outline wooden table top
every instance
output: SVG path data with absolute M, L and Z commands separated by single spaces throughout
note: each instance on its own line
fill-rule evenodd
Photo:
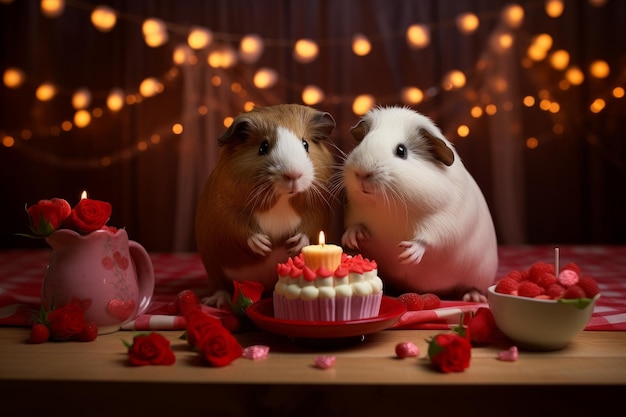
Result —
M 20 328 L 0 328 L 0 380 L 103 381 L 218 383 L 310 384 L 406 384 L 411 385 L 438 384 L 626 384 L 626 332 L 581 332 L 565 349 L 549 352 L 520 351 L 519 359 L 514 363 L 496 360 L 497 353 L 504 347 L 491 346 L 473 347 L 470 368 L 461 373 L 443 374 L 432 368 L 426 356 L 428 338 L 443 331 L 411 330 L 388 330 L 366 336 L 364 341 L 352 343 L 346 346 L 329 347 L 295 343 L 285 337 L 258 331 L 235 334 L 243 347 L 258 344 L 271 346 L 267 359 L 257 361 L 241 358 L 224 368 L 212 368 L 201 363 L 198 354 L 189 349 L 185 341 L 180 339 L 181 331 L 160 331 L 169 340 L 178 360 L 173 366 L 128 367 L 126 351 L 121 339 L 132 343 L 133 332 L 122 331 L 100 336 L 93 342 L 83 343 L 76 342 L 33 344 L 25 343 L 30 331 Z M 397 359 L 395 353 L 395 344 L 408 341 L 414 342 L 420 348 L 420 356 L 416 358 Z M 337 357 L 333 369 L 322 370 L 313 366 L 316 355 L 331 355 Z
M 497 395 L 495 404 L 508 409 L 513 401 L 517 404 L 507 415 L 518 415 L 537 411 L 535 402 L 540 398 L 543 405 L 573 415 L 599 411 L 597 403 L 609 408 L 623 400 L 616 392 L 626 392 L 626 332 L 583 331 L 563 350 L 548 352 L 521 351 L 517 362 L 497 361 L 498 346 L 473 347 L 470 367 L 465 372 L 445 374 L 434 369 L 426 358 L 427 340 L 441 330 L 387 330 L 366 336 L 365 340 L 345 346 L 325 347 L 297 344 L 285 337 L 257 331 L 236 334 L 243 347 L 258 344 L 271 346 L 269 356 L 262 360 L 238 359 L 224 368 L 211 368 L 201 362 L 197 353 L 190 350 L 178 331 L 160 331 L 170 342 L 178 360 L 171 366 L 129 366 L 123 340 L 132 341 L 133 333 L 126 330 L 100 336 L 93 342 L 48 343 L 36 345 L 26 343 L 30 330 L 23 328 L 0 328 L 0 405 L 10 415 L 28 415 L 45 412 L 48 416 L 67 416 L 67 409 L 59 397 L 77 407 L 90 409 L 90 415 L 160 415 L 164 412 L 210 410 L 218 415 L 251 415 L 262 409 L 273 415 L 337 415 L 328 411 L 370 413 L 402 412 L 413 409 L 414 404 L 436 411 L 442 407 L 451 412 L 456 408 L 466 415 L 477 415 L 486 397 Z M 413 341 L 421 349 L 419 358 L 398 359 L 395 354 L 395 344 Z M 337 357 L 333 368 L 322 370 L 313 366 L 316 355 L 331 355 Z M 527 402 L 519 395 L 522 389 L 535 400 Z M 567 400 L 578 397 L 585 398 L 584 404 Z M 450 397 L 458 399 L 448 404 Z

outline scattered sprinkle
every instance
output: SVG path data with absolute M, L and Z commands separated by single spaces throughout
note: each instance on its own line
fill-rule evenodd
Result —
M 335 362 L 336 358 L 335 356 L 318 356 L 316 357 L 315 358 L 315 366 L 321 369 L 327 369 L 333 367 Z
M 515 346 L 511 346 L 508 350 L 500 351 L 498 354 L 498 360 L 505 361 L 510 361 L 512 362 L 517 360 L 518 358 L 518 348 Z
M 269 351 L 269 346 L 259 345 L 253 345 L 247 347 L 243 349 L 243 357 L 247 359 L 258 360 L 267 358 Z

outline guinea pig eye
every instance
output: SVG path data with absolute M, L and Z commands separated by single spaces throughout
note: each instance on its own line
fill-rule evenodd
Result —
M 260 144 L 258 152 L 259 155 L 265 155 L 268 153 L 269 149 L 269 142 L 266 140 L 265 140 Z
M 395 153 L 397 157 L 404 159 L 408 158 L 407 157 L 407 150 L 405 146 L 401 144 L 397 145 Z
M 302 143 L 306 152 L 308 153 L 309 151 L 309 146 L 308 142 L 304 139 L 302 139 Z

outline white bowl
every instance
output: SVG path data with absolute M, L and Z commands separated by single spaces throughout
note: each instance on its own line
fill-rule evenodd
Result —
M 596 295 L 591 302 L 582 308 L 573 304 L 552 300 L 546 300 L 502 294 L 495 292 L 495 285 L 488 288 L 488 302 L 498 328 L 521 348 L 532 350 L 556 350 L 564 347 L 580 332 L 585 328 L 591 318 L 596 300 L 600 297 L 600 294 Z

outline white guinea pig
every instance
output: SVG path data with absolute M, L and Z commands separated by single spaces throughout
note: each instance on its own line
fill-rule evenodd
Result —
M 497 242 L 493 222 L 482 192 L 461 161 L 453 146 L 429 118 L 410 109 L 397 107 L 377 107 L 368 112 L 351 131 L 358 144 L 349 154 L 344 162 L 343 177 L 347 200 L 343 245 L 359 250 L 363 255 L 377 262 L 380 276 L 387 285 L 396 292 L 431 292 L 443 297 L 468 301 L 485 302 L 486 289 L 494 281 L 498 265 Z
M 327 182 L 333 172 L 334 157 L 326 145 L 336 123 L 330 114 L 297 104 L 282 104 L 268 107 L 260 107 L 237 116 L 229 127 L 218 140 L 221 149 L 217 163 L 205 185 L 196 210 L 195 229 L 198 250 L 208 275 L 209 297 L 202 301 L 208 304 L 220 305 L 229 299 L 232 288 L 232 280 L 261 282 L 269 294 L 277 280 L 276 265 L 297 253 L 323 230 L 328 230 L 331 214 Z

